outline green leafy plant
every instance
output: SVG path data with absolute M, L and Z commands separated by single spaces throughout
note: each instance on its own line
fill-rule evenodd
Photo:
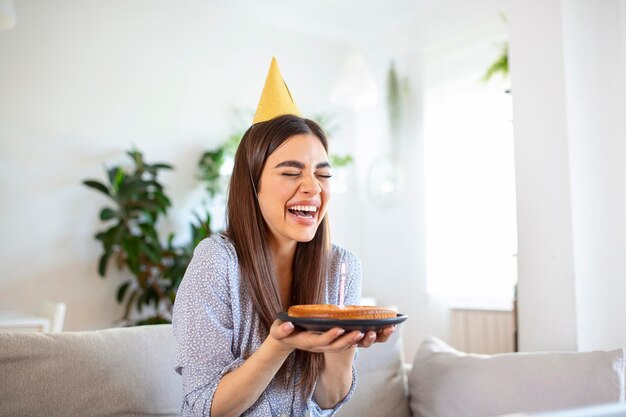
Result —
M 403 112 L 403 93 L 400 86 L 400 82 L 394 62 L 392 61 L 388 72 L 387 81 L 387 102 L 388 116 L 391 133 L 394 140 L 399 136 L 400 127 L 402 122 Z
M 205 188 L 210 197 L 214 197 L 225 190 L 224 176 L 222 173 L 222 167 L 228 158 L 233 159 L 237 148 L 245 131 L 237 131 L 229 136 L 224 144 L 214 149 L 205 151 L 202 155 L 198 163 L 199 173 L 197 178 L 205 183 Z
M 321 126 L 328 137 L 331 138 L 339 128 L 333 117 L 327 114 L 321 113 L 313 116 L 312 119 L 320 126 Z M 353 158 L 350 154 L 339 155 L 332 152 L 329 156 L 330 163 L 333 168 L 338 168 L 347 166 L 353 162 Z
M 392 158 L 397 159 L 400 151 L 402 137 L 405 128 L 408 102 L 410 90 L 408 77 L 400 75 L 397 69 L 394 61 L 391 61 L 387 75 L 386 96 L 386 105 L 391 148 L 390 151 Z
M 174 244 L 174 234 L 170 234 L 164 241 L 160 238 L 157 224 L 171 206 L 171 202 L 158 178 L 159 171 L 172 169 L 171 165 L 163 163 L 148 164 L 144 160 L 142 153 L 137 150 L 126 152 L 134 164 L 131 169 L 116 165 L 106 170 L 108 184 L 95 180 L 84 180 L 83 184 L 104 194 L 109 200 L 110 205 L 100 210 L 100 219 L 108 227 L 94 236 L 101 242 L 103 252 L 99 261 L 98 272 L 104 278 L 110 263 L 114 263 L 120 270 L 128 270 L 134 277 L 120 284 L 117 291 L 117 301 L 125 304 L 125 311 L 122 320 L 128 324 L 149 324 L 166 323 L 170 321 L 175 294 L 193 253 L 193 249 L 202 239 L 210 234 L 210 217 L 207 212 L 205 220 L 196 215 L 196 221 L 191 224 L 191 241 L 187 244 L 178 246 Z M 130 320 L 133 307 L 142 315 L 144 307 L 152 306 L 151 312 L 140 319 Z
M 352 156 L 348 154 L 344 155 L 337 155 L 331 154 L 330 156 L 330 160 L 331 166 L 335 168 L 347 166 L 353 162 L 353 158 Z
M 487 70 L 481 80 L 483 82 L 487 82 L 497 75 L 501 75 L 504 79 L 508 78 L 509 73 L 508 50 L 508 44 L 506 41 L 501 47 L 500 53 L 497 58 Z
M 504 41 L 500 46 L 500 52 L 496 59 L 489 67 L 481 79 L 481 82 L 485 83 L 493 79 L 496 75 L 500 75 L 504 79 L 508 79 L 509 75 L 509 45 L 507 41 Z M 504 13 L 499 13 L 499 17 L 504 24 L 506 24 L 508 20 Z M 509 93 L 510 89 L 505 92 Z

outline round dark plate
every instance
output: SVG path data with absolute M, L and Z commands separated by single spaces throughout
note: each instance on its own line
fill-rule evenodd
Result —
M 279 320 L 292 322 L 296 326 L 312 331 L 319 332 L 324 332 L 334 327 L 339 327 L 345 329 L 346 331 L 359 330 L 363 332 L 370 331 L 379 331 L 387 326 L 399 324 L 406 320 L 407 316 L 403 314 L 398 314 L 393 318 L 389 318 L 369 320 L 341 320 L 335 319 L 313 318 L 291 317 L 285 312 L 281 312 L 276 316 Z

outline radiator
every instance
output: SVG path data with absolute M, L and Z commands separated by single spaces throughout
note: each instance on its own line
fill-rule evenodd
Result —
M 451 310 L 450 323 L 450 333 L 451 345 L 457 349 L 465 352 L 489 354 L 512 352 L 516 350 L 515 318 L 512 310 L 488 310 L 455 308 Z

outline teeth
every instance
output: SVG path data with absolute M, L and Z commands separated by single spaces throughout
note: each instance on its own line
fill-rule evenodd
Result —
M 317 207 L 313 206 L 299 205 L 295 206 L 293 206 L 289 208 L 293 210 L 304 211 L 315 212 L 317 211 Z

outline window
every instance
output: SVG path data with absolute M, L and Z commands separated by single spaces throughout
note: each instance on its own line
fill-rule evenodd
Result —
M 498 46 L 505 38 L 491 28 L 429 51 L 424 56 L 424 96 L 426 248 L 428 289 L 430 294 L 446 297 L 454 306 L 493 307 L 510 307 L 516 278 L 516 254 L 517 248 L 512 114 L 511 96 L 505 92 L 509 87 L 505 80 L 495 79 L 483 84 L 480 80 L 499 52 Z

